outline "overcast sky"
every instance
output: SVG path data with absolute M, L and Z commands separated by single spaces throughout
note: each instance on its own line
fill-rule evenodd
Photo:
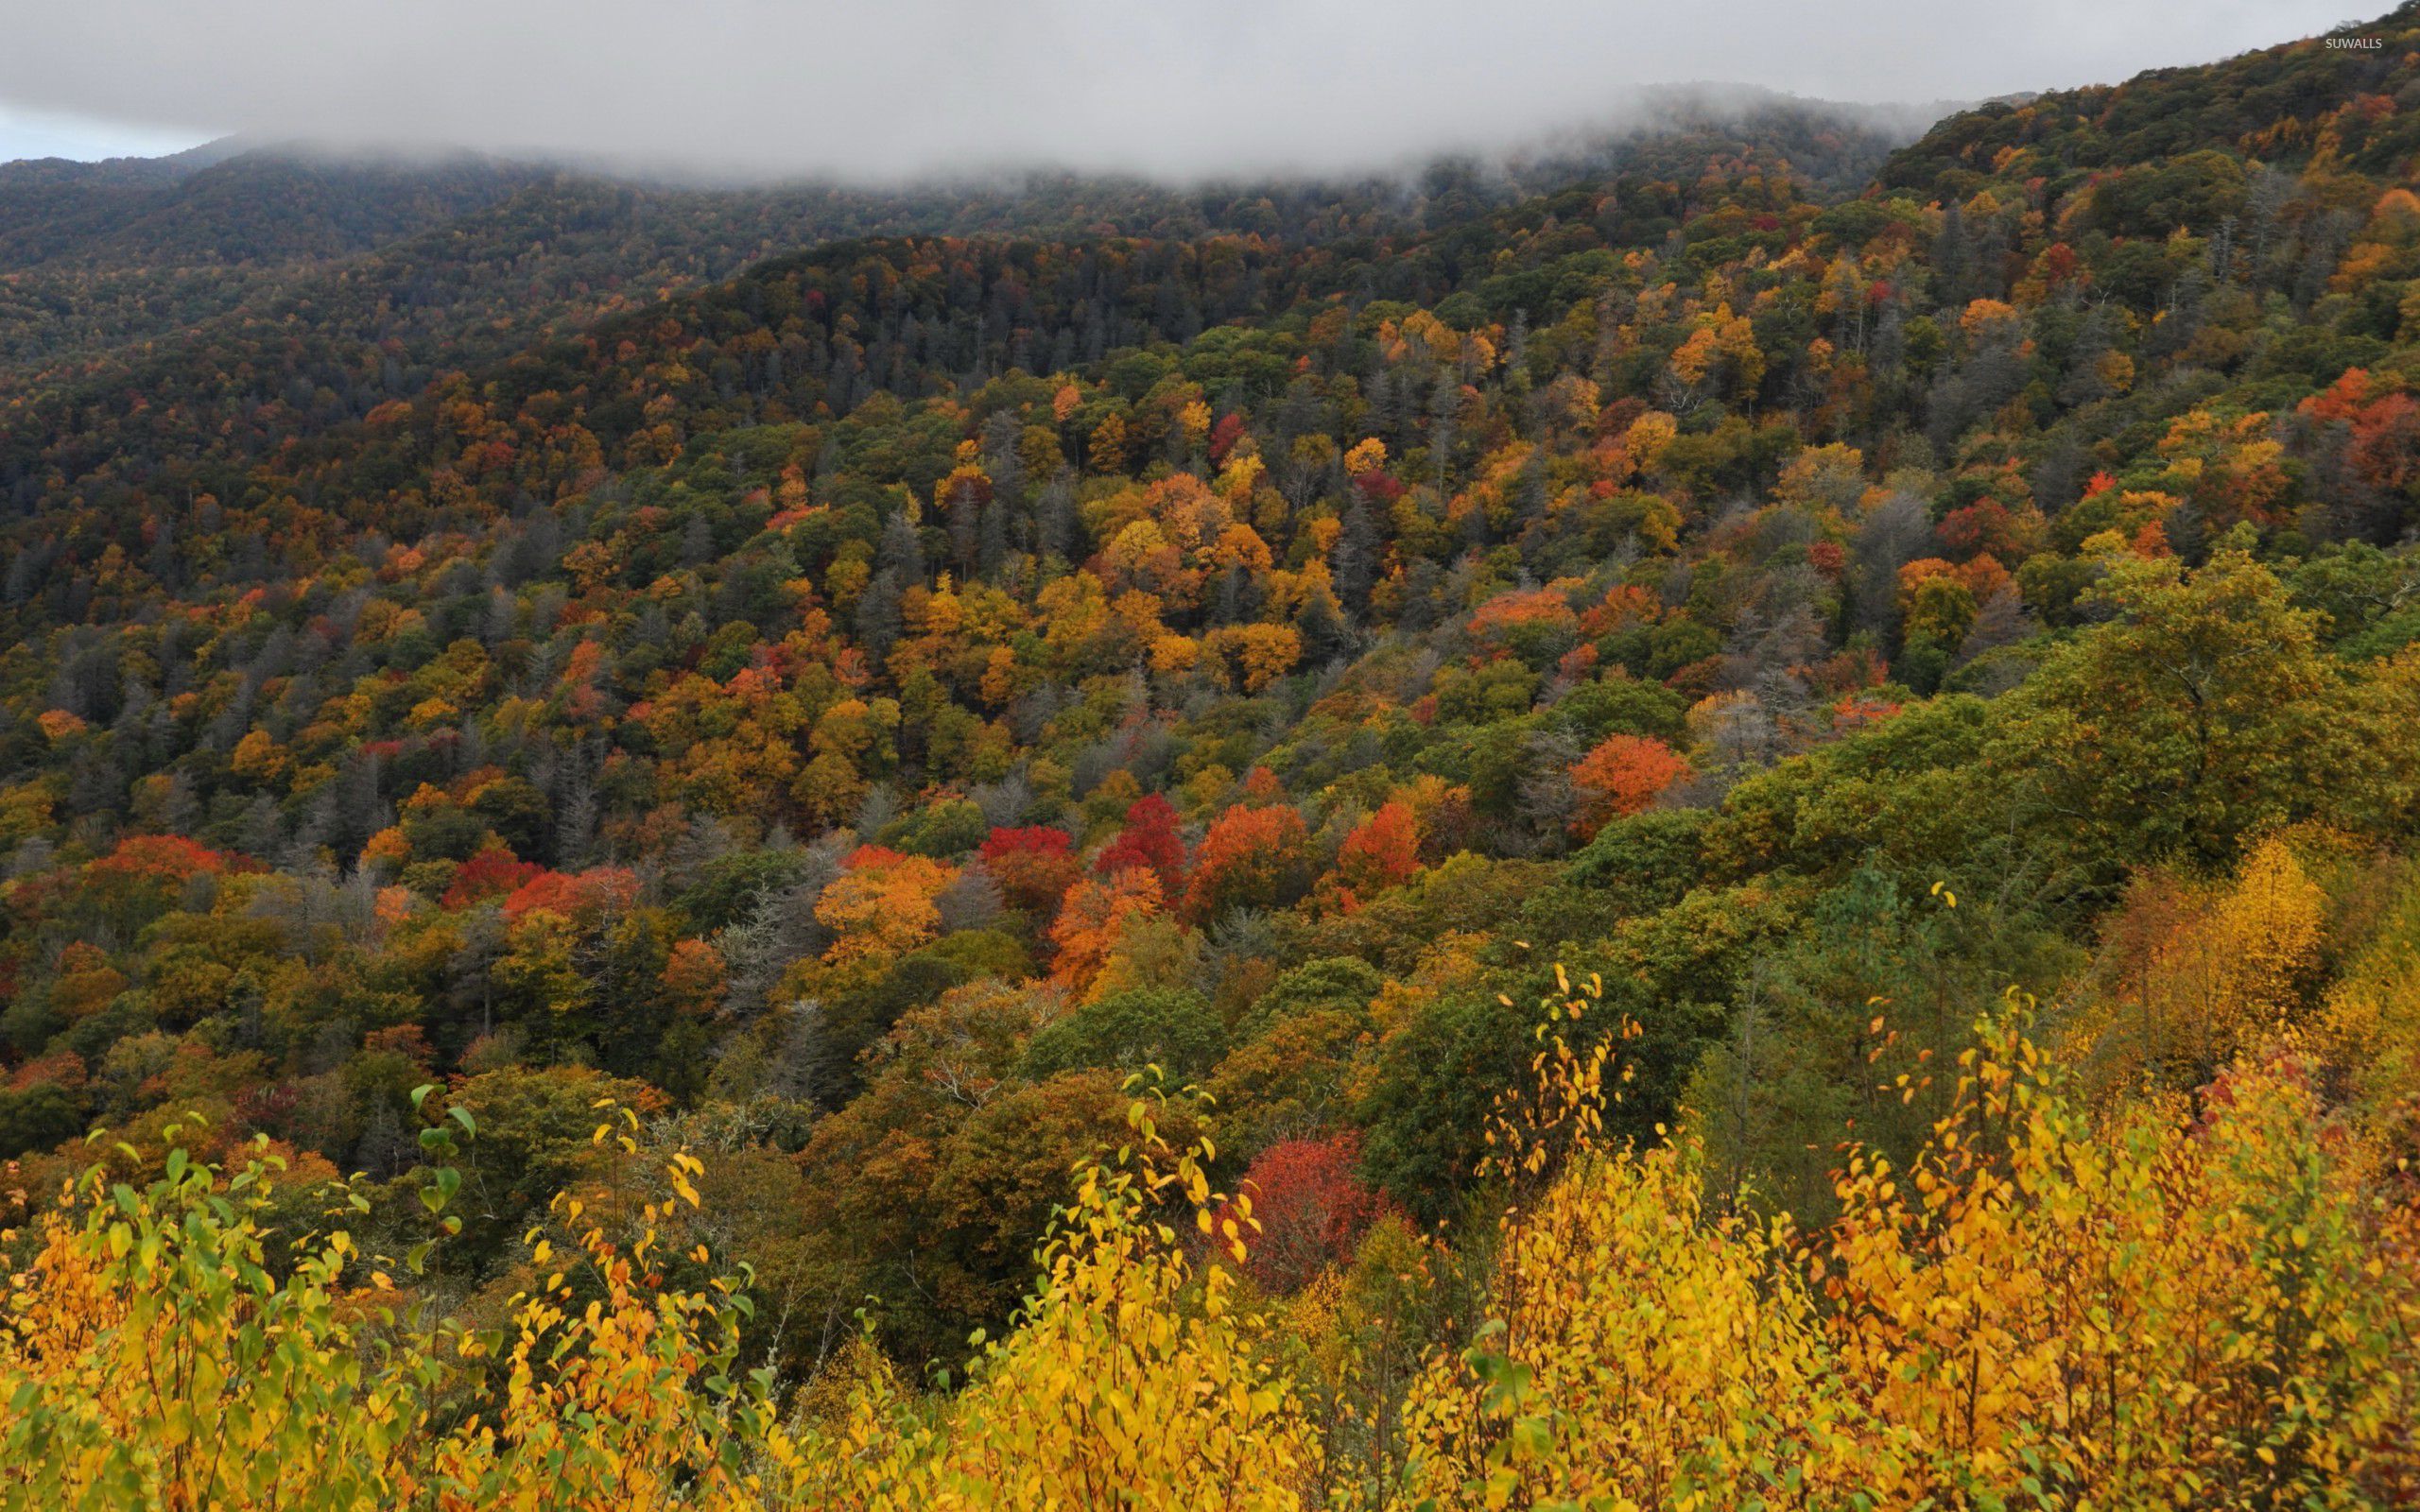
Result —
M 1441 149 L 1512 142 L 1549 129 L 1616 116 L 1634 85 L 1729 80 L 1840 100 L 1933 101 L 2119 79 L 2147 67 L 2199 62 L 2324 29 L 2342 18 L 2342 0 L 0 0 L 0 157 L 157 154 L 230 131 L 348 143 L 436 143 L 743 171 L 879 176 L 1031 163 L 1180 173 L 1376 165 Z

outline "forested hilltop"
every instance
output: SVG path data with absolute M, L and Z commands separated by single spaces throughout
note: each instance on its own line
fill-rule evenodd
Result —
M 2325 39 L 1958 113 L 1896 151 L 1876 123 L 1779 100 L 1682 108 L 1670 129 L 1407 180 L 1179 190 L 1069 179 L 931 191 L 669 189 L 486 161 L 340 165 L 251 153 L 148 170 L 1 173 L 0 338 L 0 1505 L 2401 1507 L 2420 1491 L 2420 4 Z

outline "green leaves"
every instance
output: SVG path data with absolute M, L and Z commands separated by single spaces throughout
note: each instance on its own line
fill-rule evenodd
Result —
M 420 1199 L 424 1207 L 432 1214 L 441 1213 L 459 1188 L 461 1178 L 458 1171 L 451 1167 L 438 1167 L 431 1172 L 428 1182 L 421 1189 Z

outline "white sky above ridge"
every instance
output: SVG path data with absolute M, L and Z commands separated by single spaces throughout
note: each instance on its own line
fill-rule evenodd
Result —
M 210 131 L 164 127 L 69 113 L 22 109 L 0 97 L 0 163 L 56 156 L 79 161 L 98 161 L 114 157 L 155 157 L 189 148 L 211 137 Z

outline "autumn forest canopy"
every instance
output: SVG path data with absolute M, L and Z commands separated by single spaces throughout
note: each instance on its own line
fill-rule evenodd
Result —
M 2213 64 L 1962 110 L 1917 135 L 1845 107 L 1674 94 L 1644 129 L 1401 177 L 1184 186 L 1072 177 L 896 189 L 661 185 L 475 157 L 380 163 L 220 148 L 144 163 L 0 168 L 0 1507 L 2391 1508 L 2420 1503 L 2420 9 Z

